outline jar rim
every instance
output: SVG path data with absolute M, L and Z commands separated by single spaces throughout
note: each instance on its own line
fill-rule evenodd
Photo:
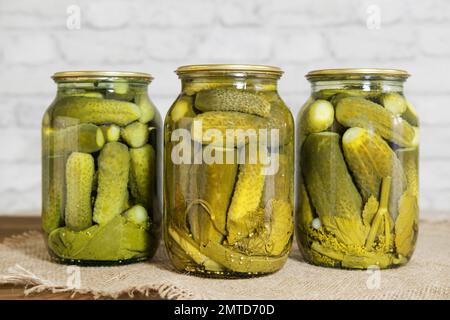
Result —
M 279 77 L 284 73 L 281 68 L 274 66 L 265 65 L 243 64 L 195 64 L 193 65 L 186 65 L 178 67 L 175 71 L 176 74 L 180 76 L 189 74 L 194 73 L 209 73 L 218 74 L 241 73 L 251 75 L 253 74 L 258 75 L 273 75 Z
M 377 68 L 335 68 L 333 69 L 325 69 L 313 70 L 307 73 L 305 76 L 307 80 L 312 80 L 325 77 L 350 76 L 365 77 L 393 77 L 401 79 L 407 79 L 410 75 L 407 71 L 399 69 Z
M 52 79 L 56 81 L 73 79 L 76 80 L 103 79 L 115 78 L 134 79 L 138 79 L 143 81 L 150 82 L 154 79 L 152 75 L 147 73 L 140 72 L 124 71 L 96 71 L 87 70 L 83 71 L 65 71 L 57 72 L 53 74 Z

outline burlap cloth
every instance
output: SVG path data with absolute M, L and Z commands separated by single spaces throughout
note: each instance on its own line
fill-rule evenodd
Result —
M 168 261 L 164 248 L 160 248 L 156 256 L 151 262 L 115 267 L 76 267 L 60 265 L 50 262 L 41 233 L 31 232 L 6 239 L 0 246 L 0 283 L 25 284 L 25 295 L 48 290 L 54 292 L 91 293 L 95 298 L 106 297 L 115 298 L 125 293 L 132 296 L 138 292 L 149 296 L 170 299 L 450 299 L 450 221 L 442 220 L 434 221 L 422 221 L 416 252 L 409 264 L 398 269 L 378 271 L 352 271 L 323 268 L 306 264 L 295 246 L 287 263 L 281 271 L 269 276 L 238 280 L 223 280 L 200 278 L 175 272 Z

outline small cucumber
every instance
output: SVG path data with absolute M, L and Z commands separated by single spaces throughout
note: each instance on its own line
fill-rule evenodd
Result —
M 136 121 L 121 129 L 121 136 L 123 140 L 127 143 L 127 145 L 133 148 L 139 148 L 146 144 L 148 140 L 149 134 L 149 128 L 146 124 Z
M 126 199 L 128 181 L 130 164 L 130 156 L 127 146 L 118 142 L 110 142 L 102 149 L 98 158 L 98 186 L 94 209 L 93 220 L 99 224 L 105 224 L 121 213 L 124 205 L 123 203 Z
M 91 197 L 94 173 L 94 159 L 91 154 L 74 152 L 68 158 L 66 166 L 66 187 L 67 197 L 65 211 L 65 225 L 72 230 L 78 231 L 86 229 L 92 225 L 92 212 Z

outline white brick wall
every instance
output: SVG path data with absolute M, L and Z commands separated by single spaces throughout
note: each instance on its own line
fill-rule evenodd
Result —
M 294 116 L 307 97 L 310 88 L 303 74 L 314 68 L 359 66 L 405 68 L 414 76 L 407 82 L 406 93 L 417 106 L 422 118 L 421 189 L 421 207 L 433 211 L 450 211 L 450 83 L 448 74 L 450 69 L 450 1 L 440 0 L 409 1 L 405 0 L 339 0 L 192 0 L 186 1 L 164 0 L 99 0 L 95 1 L 83 0 L 0 0 L 0 176 L 0 212 L 9 214 L 38 213 L 40 205 L 40 118 L 54 96 L 55 87 L 49 76 L 56 71 L 70 69 L 101 69 L 138 70 L 152 73 L 156 78 L 149 91 L 163 116 L 179 91 L 179 82 L 173 71 L 178 65 L 194 63 L 230 62 L 271 64 L 281 66 L 286 72 L 280 83 L 280 92 L 290 106 Z M 66 27 L 67 9 L 71 5 L 78 5 L 81 10 L 81 30 L 70 30 Z M 373 30 L 367 28 L 368 8 L 374 5 L 381 10 L 381 29 Z

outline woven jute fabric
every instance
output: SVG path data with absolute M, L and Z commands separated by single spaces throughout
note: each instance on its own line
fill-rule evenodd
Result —
M 24 285 L 26 295 L 44 291 L 57 292 L 72 292 L 75 296 L 79 293 L 90 293 L 96 298 L 110 297 L 114 298 L 127 294 L 132 296 L 138 293 L 157 298 L 172 299 L 450 299 L 450 221 L 446 220 L 422 221 L 417 248 L 412 260 L 405 266 L 395 269 L 378 271 L 374 270 L 353 271 L 325 268 L 309 265 L 303 261 L 299 252 L 295 246 L 284 268 L 275 274 L 257 278 L 232 280 L 200 278 L 176 272 L 170 264 L 163 246 L 159 249 L 155 257 L 149 262 L 113 267 L 77 267 L 57 264 L 50 261 L 42 236 L 39 232 L 30 232 L 8 238 L 0 246 L 0 284 L 10 283 Z

